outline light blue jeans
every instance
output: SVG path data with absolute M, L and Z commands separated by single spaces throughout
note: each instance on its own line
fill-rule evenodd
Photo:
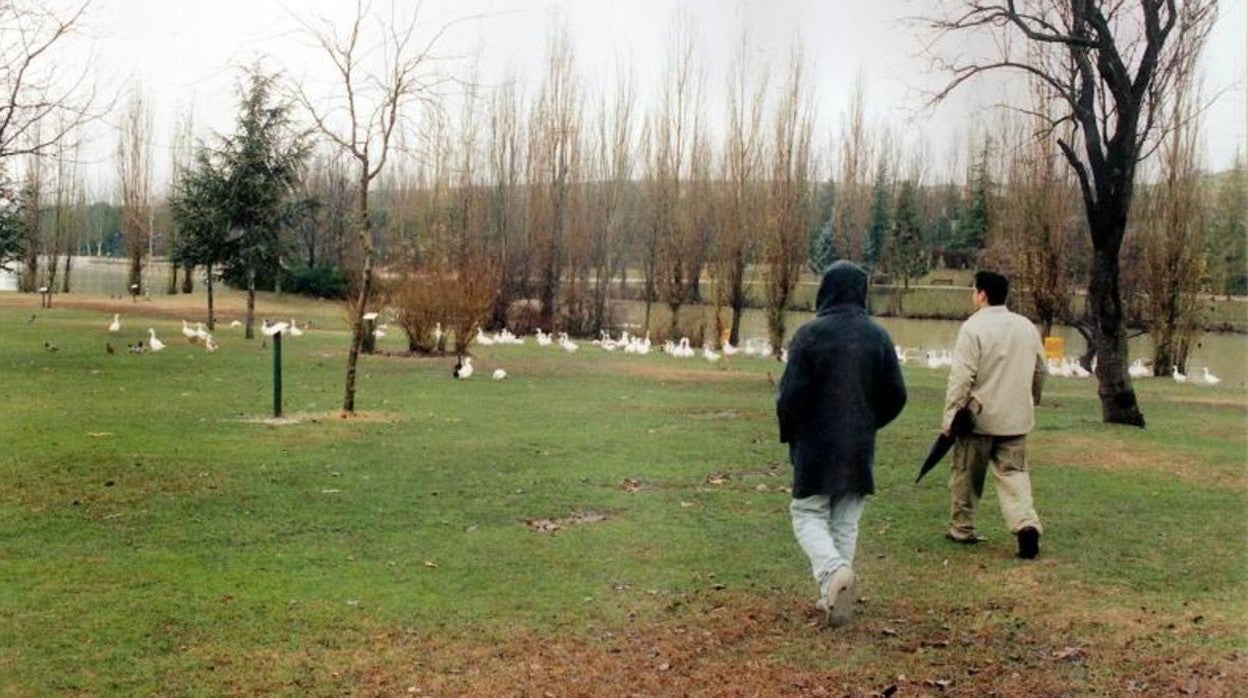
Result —
M 810 497 L 792 499 L 790 509 L 792 524 L 798 543 L 810 560 L 814 577 L 822 593 L 829 578 L 836 569 L 842 566 L 852 566 L 859 529 L 859 521 L 865 507 L 866 497 L 847 494 L 833 504 L 828 495 L 815 495 Z

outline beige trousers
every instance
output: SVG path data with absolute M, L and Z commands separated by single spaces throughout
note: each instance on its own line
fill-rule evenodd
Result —
M 958 439 L 953 450 L 949 486 L 951 497 L 950 535 L 961 540 L 975 536 L 974 515 L 983 491 L 987 471 L 991 465 L 1003 518 L 1012 534 L 1025 527 L 1031 527 L 1043 532 L 1038 516 L 1034 508 L 1026 457 L 1026 435 L 1007 437 L 972 434 Z

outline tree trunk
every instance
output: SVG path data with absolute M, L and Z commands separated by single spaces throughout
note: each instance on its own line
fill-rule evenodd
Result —
M 356 378 L 358 359 L 364 337 L 364 315 L 371 290 L 372 280 L 373 249 L 368 212 L 368 178 L 365 174 L 361 176 L 359 198 L 359 214 L 360 236 L 363 249 L 363 259 L 360 290 L 352 319 L 352 339 L 348 354 L 347 371 L 343 411 L 349 414 L 354 414 Z M 367 159 L 361 163 L 362 172 L 367 173 L 368 164 Z
M 64 259 L 64 268 L 62 278 L 62 293 L 69 293 L 71 289 L 72 252 L 66 252 Z
M 21 275 L 21 289 L 23 292 L 32 293 L 36 291 L 38 287 L 38 251 L 33 247 L 24 255 L 25 273 Z
M 178 281 L 179 263 L 171 260 L 170 263 L 170 276 L 167 287 L 166 292 L 167 295 L 176 295 L 178 292 Z
M 1129 357 L 1120 290 L 1118 285 L 1119 273 L 1118 245 L 1104 244 L 1096 246 L 1088 295 L 1093 321 L 1096 348 L 1098 391 L 1102 407 L 1103 422 L 1144 427 L 1146 422 L 1139 409 L 1128 371 Z M 1123 239 L 1120 233 L 1115 239 Z
M 255 293 L 255 272 L 254 268 L 249 268 L 247 274 L 247 297 L 245 327 L 245 339 L 254 339 Z
M 729 343 L 740 347 L 740 327 L 746 302 L 746 296 L 744 284 L 745 264 L 744 255 L 739 252 L 733 261 L 730 295 L 730 306 L 732 310 L 732 316 Z
M 190 264 L 186 264 L 183 270 L 183 277 L 181 285 L 181 292 L 184 294 L 188 294 L 192 293 L 194 289 L 193 278 L 194 265 Z
M 128 278 L 128 289 L 131 294 L 136 297 L 142 294 L 143 290 L 142 283 L 142 250 L 132 251 L 130 255 L 130 264 Z
M 206 285 L 208 313 L 207 322 L 208 330 L 215 331 L 214 294 L 212 264 L 208 263 L 206 266 Z

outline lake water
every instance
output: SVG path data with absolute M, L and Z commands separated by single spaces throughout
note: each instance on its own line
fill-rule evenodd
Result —
M 1248 386 L 1248 334 L 1207 333 L 1202 335 L 1188 362 L 1188 370 L 1194 382 L 1199 382 L 1202 367 L 1206 366 L 1223 381 L 1218 387 L 1242 389 Z M 920 351 L 952 349 L 961 321 L 914 319 L 884 317 L 876 319 L 889 333 L 897 345 Z M 747 309 L 742 319 L 741 336 L 766 338 L 767 333 L 765 316 L 762 310 Z M 1054 327 L 1056 335 L 1064 338 L 1067 355 L 1076 356 L 1083 352 L 1085 343 L 1078 331 L 1066 326 Z M 1131 339 L 1129 343 L 1131 357 L 1151 360 L 1153 348 L 1151 338 L 1146 334 Z M 692 306 L 681 310 L 682 322 L 688 327 L 700 313 L 704 317 L 708 328 L 713 326 L 711 309 L 705 306 Z M 625 310 L 629 323 L 640 325 L 644 321 L 645 303 L 625 300 L 618 305 Z M 801 325 L 814 317 L 813 312 L 791 311 L 786 314 L 786 334 L 789 338 Z M 665 305 L 652 304 L 651 328 L 665 328 L 669 325 L 670 314 Z

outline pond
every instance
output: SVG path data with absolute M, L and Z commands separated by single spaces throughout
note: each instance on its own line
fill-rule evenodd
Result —
M 1232 333 L 1204 333 L 1188 360 L 1188 370 L 1192 375 L 1192 382 L 1200 382 L 1202 366 L 1223 380 L 1218 388 L 1242 389 L 1248 386 L 1248 335 Z M 895 343 L 920 352 L 953 348 L 960 321 L 882 317 L 876 319 L 889 332 Z M 741 337 L 767 337 L 766 320 L 762 310 L 747 309 L 742 319 Z M 1054 327 L 1056 336 L 1063 337 L 1067 355 L 1074 356 L 1082 353 L 1085 343 L 1078 331 L 1068 326 Z M 1151 338 L 1146 334 L 1130 339 L 1130 357 L 1151 360 L 1153 347 Z M 617 304 L 627 315 L 627 322 L 640 326 L 645 316 L 645 304 L 638 301 L 624 301 Z M 793 311 L 786 313 L 786 336 L 791 337 L 800 325 L 815 317 L 812 312 Z M 707 326 L 711 326 L 712 310 L 706 306 L 691 306 L 681 310 L 682 321 L 687 325 L 700 313 L 706 318 Z M 655 303 L 652 307 L 651 328 L 666 328 L 670 317 L 667 307 Z

